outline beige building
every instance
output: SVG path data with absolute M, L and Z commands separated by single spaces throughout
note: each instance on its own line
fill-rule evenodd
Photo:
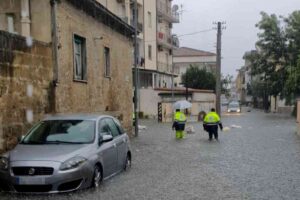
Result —
M 196 49 L 194 49 L 186 47 L 181 47 L 174 50 L 174 56 L 173 60 L 174 64 L 174 71 L 178 73 L 179 76 L 174 81 L 176 86 L 182 86 L 182 82 L 181 77 L 187 70 L 190 66 L 191 65 L 197 66 L 202 69 L 204 68 L 208 71 L 214 73 L 215 73 L 216 69 L 216 54 L 214 53 L 204 51 Z
M 173 6 L 171 0 L 138 0 L 138 29 L 139 33 L 138 38 L 139 38 L 138 45 L 139 52 L 138 53 L 138 84 L 140 89 L 169 88 L 171 88 L 172 80 L 172 50 L 178 46 L 178 41 L 176 37 L 172 36 L 172 23 L 179 23 L 178 5 Z M 124 0 L 108 1 L 104 0 L 100 0 L 107 8 L 126 21 L 131 24 L 133 24 L 133 17 L 134 1 Z M 148 98 L 144 98 L 144 93 L 141 89 L 138 94 L 139 104 L 139 110 L 147 114 L 147 106 L 149 102 Z M 157 110 L 157 105 L 155 108 L 150 108 Z M 157 95 L 152 98 L 158 98 Z M 154 95 L 156 93 L 150 93 Z
M 132 60 L 133 44 L 132 37 L 134 29 L 95 0 L 69 0 L 51 1 L 31 0 L 1 0 L 0 5 L 0 52 L 0 81 L 0 151 L 11 148 L 16 142 L 16 138 L 27 131 L 33 123 L 43 118 L 45 114 L 58 113 L 88 113 L 97 112 L 113 114 L 120 118 L 124 126 L 130 135 L 132 126 Z

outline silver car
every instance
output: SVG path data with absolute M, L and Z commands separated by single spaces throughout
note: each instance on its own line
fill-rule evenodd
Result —
M 228 113 L 233 112 L 240 113 L 241 112 L 241 108 L 239 103 L 237 102 L 230 102 L 227 107 L 227 111 Z
M 102 115 L 69 115 L 67 116 L 53 116 L 47 118 L 35 125 L 13 150 L 5 154 L 0 157 L 0 188 L 5 191 L 18 192 L 48 193 L 67 192 L 79 189 L 87 188 L 92 186 L 97 187 L 102 180 L 110 177 L 130 167 L 131 163 L 131 153 L 129 145 L 129 138 L 122 128 L 118 120 L 110 116 Z

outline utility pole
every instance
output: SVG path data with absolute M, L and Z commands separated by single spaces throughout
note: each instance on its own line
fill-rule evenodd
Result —
M 221 26 L 226 23 L 224 22 L 217 22 L 217 44 L 216 51 L 217 55 L 216 70 L 216 89 L 215 87 L 216 93 L 216 110 L 219 115 L 221 114 L 221 78 L 221 43 L 222 29 L 226 28 Z
M 171 71 L 172 75 L 172 83 L 171 87 L 172 93 L 172 100 L 171 100 L 173 104 L 174 102 L 174 35 L 172 35 L 172 67 Z
M 137 35 L 138 34 L 137 30 L 137 26 L 138 22 L 137 23 L 138 18 L 137 17 L 137 0 L 135 0 L 134 3 L 134 27 L 135 31 L 134 36 L 134 84 L 135 88 L 134 93 L 134 111 L 135 129 L 135 136 L 137 137 L 139 133 L 138 124 L 139 126 L 139 119 L 137 107 L 138 107 L 138 60 L 137 56 L 138 54 Z

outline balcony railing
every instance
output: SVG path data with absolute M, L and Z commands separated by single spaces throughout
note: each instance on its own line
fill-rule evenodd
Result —
M 143 32 L 143 24 L 139 22 L 137 24 L 137 28 L 139 32 Z M 135 27 L 134 26 L 134 21 L 132 18 L 131 22 L 131 26 Z
M 162 45 L 167 48 L 172 49 L 172 38 L 171 36 L 161 32 L 156 33 L 158 34 L 157 39 L 158 37 L 158 44 Z
M 173 11 L 171 7 L 171 3 L 170 5 L 165 3 L 161 1 L 158 1 L 157 8 L 159 16 L 163 17 L 165 19 L 170 22 L 175 23 L 179 23 L 179 13 L 177 11 Z
M 158 71 L 166 73 L 172 74 L 172 64 L 160 62 L 158 62 Z

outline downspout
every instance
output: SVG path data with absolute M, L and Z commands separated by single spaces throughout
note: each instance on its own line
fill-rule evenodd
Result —
M 51 27 L 52 45 L 52 50 L 53 68 L 53 79 L 51 84 L 52 92 L 52 107 L 51 111 L 55 113 L 56 111 L 56 90 L 58 83 L 58 45 L 57 26 L 57 20 L 56 22 L 57 16 L 57 0 L 50 0 L 51 10 Z
M 21 0 L 21 35 L 25 37 L 30 37 L 31 35 L 31 28 L 30 11 L 30 4 L 29 0 Z

